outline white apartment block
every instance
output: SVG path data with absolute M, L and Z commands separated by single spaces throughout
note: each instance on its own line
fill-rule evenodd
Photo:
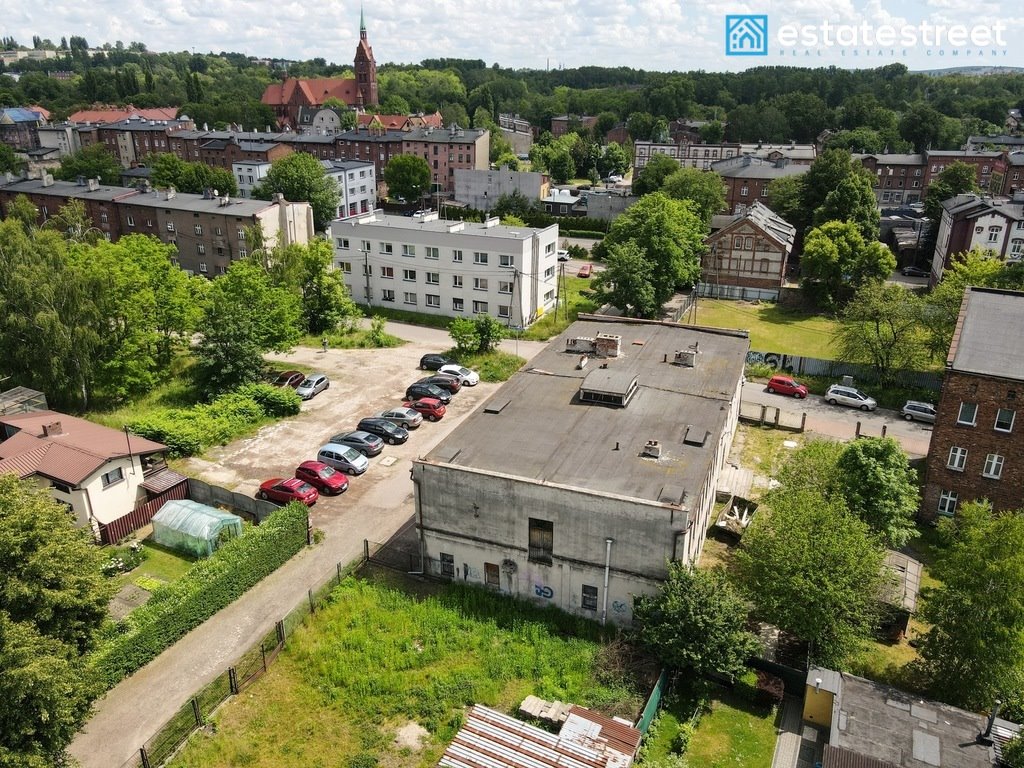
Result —
M 272 164 L 269 162 L 253 161 L 232 162 L 232 173 L 235 177 L 238 187 L 238 196 L 247 199 L 252 199 L 252 189 L 264 179 L 270 170 Z
M 339 193 L 339 203 L 336 218 L 343 219 L 370 213 L 376 209 L 377 197 L 377 186 L 374 163 L 370 162 L 351 160 L 321 160 L 326 175 L 336 180 Z
M 359 303 L 451 317 L 469 317 L 486 313 L 514 328 L 525 328 L 556 306 L 558 225 L 541 229 L 503 226 L 496 217 L 481 223 L 440 220 L 435 211 L 412 217 L 386 215 L 380 210 L 369 215 L 331 222 L 336 267 L 341 270 L 353 297 Z

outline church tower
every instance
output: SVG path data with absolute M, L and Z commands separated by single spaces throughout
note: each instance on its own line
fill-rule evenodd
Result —
M 362 107 L 375 106 L 379 105 L 377 83 L 376 66 L 371 47 L 368 42 L 364 16 L 361 8 L 360 19 L 360 38 L 355 55 L 354 64 L 358 104 Z

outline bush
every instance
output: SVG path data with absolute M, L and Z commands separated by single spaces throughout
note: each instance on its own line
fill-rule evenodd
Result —
M 269 384 L 260 383 L 258 384 L 247 384 L 237 390 L 238 393 L 250 398 L 262 407 L 265 415 L 273 417 L 283 417 L 297 415 L 300 411 L 301 399 L 291 387 L 276 387 Z
M 297 553 L 306 543 L 308 508 L 299 504 L 292 504 L 272 514 L 260 527 L 248 528 L 243 536 L 228 541 L 208 559 L 197 562 L 180 580 L 157 589 L 147 603 L 134 611 L 106 634 L 107 638 L 90 657 L 90 665 L 103 685 L 109 688 L 150 661 L 192 629 L 235 600 Z

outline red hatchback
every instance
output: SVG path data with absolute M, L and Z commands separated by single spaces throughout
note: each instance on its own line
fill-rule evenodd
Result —
M 446 407 L 439 399 L 426 397 L 415 401 L 403 403 L 403 407 L 414 409 L 419 412 L 428 420 L 437 422 L 446 414 Z
M 793 396 L 796 398 L 805 398 L 808 394 L 808 390 L 806 386 L 787 376 L 776 375 L 770 378 L 766 387 L 767 392 Z
M 287 371 L 280 374 L 274 383 L 274 386 L 281 387 L 288 387 L 295 389 L 301 384 L 305 377 L 305 375 L 297 371 Z
M 302 463 L 295 471 L 295 477 L 311 485 L 324 494 L 335 495 L 343 493 L 349 486 L 349 480 L 346 474 L 324 463 L 310 460 Z
M 296 501 L 310 506 L 316 502 L 319 496 L 318 490 L 300 478 L 273 478 L 261 484 L 258 495 L 261 499 L 284 503 Z

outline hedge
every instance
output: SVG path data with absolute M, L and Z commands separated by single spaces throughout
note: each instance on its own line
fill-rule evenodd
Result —
M 277 418 L 298 414 L 302 400 L 291 388 L 275 388 L 268 384 L 248 384 L 218 397 L 212 403 L 196 405 L 186 409 L 160 409 L 129 423 L 128 427 L 134 434 L 165 444 L 171 457 L 190 456 L 201 452 L 208 446 L 227 442 L 267 417 Z
M 191 630 L 231 603 L 287 561 L 307 543 L 308 509 L 303 505 L 294 503 L 275 512 L 258 527 L 247 526 L 244 535 L 226 542 L 210 558 L 198 562 L 180 579 L 157 589 L 148 602 L 114 625 L 107 638 L 90 657 L 89 662 L 98 679 L 108 689 L 149 662 Z

